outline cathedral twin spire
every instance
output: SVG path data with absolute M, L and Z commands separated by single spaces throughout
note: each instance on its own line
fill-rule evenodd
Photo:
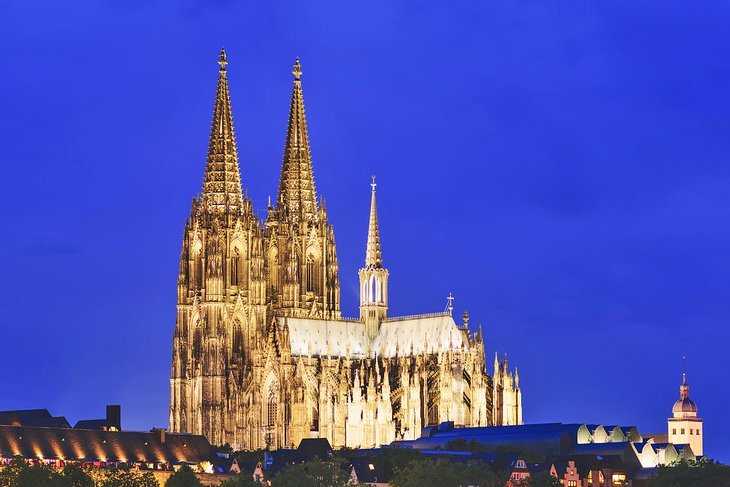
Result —
M 220 67 L 214 111 L 203 185 L 202 203 L 211 210 L 225 212 L 229 210 L 239 210 L 242 206 L 242 191 L 239 166 L 226 68 L 227 62 L 226 52 L 222 49 L 220 53 L 218 63 Z
M 281 176 L 278 203 L 290 217 L 295 220 L 306 220 L 312 217 L 317 211 L 317 203 L 310 148 L 309 144 L 301 81 L 301 65 L 297 57 L 292 72 L 294 80 Z

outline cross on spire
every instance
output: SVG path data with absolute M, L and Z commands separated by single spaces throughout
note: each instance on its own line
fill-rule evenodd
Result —
M 298 57 L 297 57 L 294 64 L 293 68 L 292 73 L 294 76 L 296 81 L 300 80 L 302 74 L 301 65 Z
M 452 315 L 453 309 L 453 302 L 455 298 L 454 297 L 450 291 L 448 298 L 447 296 L 448 305 L 448 309 L 449 315 Z
M 226 71 L 226 67 L 228 63 L 227 60 L 227 56 L 224 48 L 222 48 L 219 56 L 218 65 L 219 63 L 221 73 L 225 73 Z

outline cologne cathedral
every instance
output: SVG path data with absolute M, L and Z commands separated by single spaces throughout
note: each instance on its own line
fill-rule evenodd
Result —
M 482 330 L 470 333 L 466 312 L 462 325 L 454 321 L 450 304 L 445 312 L 392 318 L 388 312 L 388 270 L 383 266 L 376 203 L 376 186 L 373 178 L 365 260 L 359 276 L 359 319 L 341 316 L 340 287 L 334 231 L 323 202 L 317 200 L 304 105 L 299 61 L 293 67 L 294 78 L 278 197 L 269 203 L 265 220 L 260 220 L 242 187 L 226 69 L 225 51 L 220 52 L 220 68 L 202 194 L 193 199 L 189 218 L 185 221 L 179 270 L 176 326 L 174 333 L 171 377 L 170 430 L 205 435 L 211 443 L 249 450 L 296 447 L 303 438 L 326 437 L 333 447 L 366 448 L 419 437 L 422 427 L 452 420 L 458 426 L 522 424 L 522 403 L 517 372 L 509 372 L 506 360 L 495 360 L 493 377 L 487 374 Z

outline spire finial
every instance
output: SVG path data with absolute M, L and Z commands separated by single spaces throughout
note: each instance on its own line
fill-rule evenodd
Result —
M 447 296 L 448 305 L 448 309 L 449 315 L 452 315 L 453 309 L 453 302 L 455 298 L 454 297 L 450 291 L 448 298 Z
M 297 57 L 293 66 L 292 74 L 294 75 L 295 81 L 299 81 L 301 77 L 302 73 L 300 61 L 298 57 Z
M 227 60 L 227 56 L 224 48 L 222 48 L 220 52 L 219 57 L 218 63 L 220 67 L 220 71 L 222 75 L 224 75 L 226 71 L 226 65 L 228 64 Z
M 371 175 L 372 179 L 371 187 L 373 192 L 375 192 L 375 189 L 377 185 L 376 182 L 376 177 L 375 175 Z

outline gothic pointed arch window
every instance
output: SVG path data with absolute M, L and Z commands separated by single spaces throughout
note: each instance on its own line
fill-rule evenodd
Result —
M 313 431 L 319 431 L 319 413 L 318 409 L 316 405 L 313 405 L 311 409 L 311 414 L 312 420 L 310 430 Z
M 271 428 L 275 427 L 276 423 L 278 408 L 278 399 L 275 388 L 275 384 L 272 382 L 269 387 L 267 398 L 267 420 L 266 425 Z
M 373 273 L 369 278 L 368 293 L 368 302 L 373 303 L 377 302 L 377 282 L 376 277 Z
M 270 379 L 266 388 L 265 391 L 266 396 L 264 426 L 265 424 L 265 436 L 266 446 L 270 448 L 276 448 L 276 443 L 277 421 L 279 397 L 278 390 L 278 382 L 274 379 Z
M 307 291 L 316 293 L 318 290 L 318 280 L 317 263 L 315 258 L 313 254 L 308 254 L 306 262 L 306 287 Z
M 269 285 L 273 288 L 275 292 L 280 288 L 279 274 L 278 251 L 276 247 L 272 247 L 269 252 L 268 258 L 269 280 Z
M 194 288 L 199 289 L 203 288 L 203 268 L 202 243 L 200 240 L 196 240 L 193 247 L 192 257 L 193 263 L 193 272 Z
M 240 252 L 238 247 L 234 247 L 234 249 L 231 258 L 231 268 L 230 272 L 231 280 L 231 285 L 238 286 L 240 281 Z

